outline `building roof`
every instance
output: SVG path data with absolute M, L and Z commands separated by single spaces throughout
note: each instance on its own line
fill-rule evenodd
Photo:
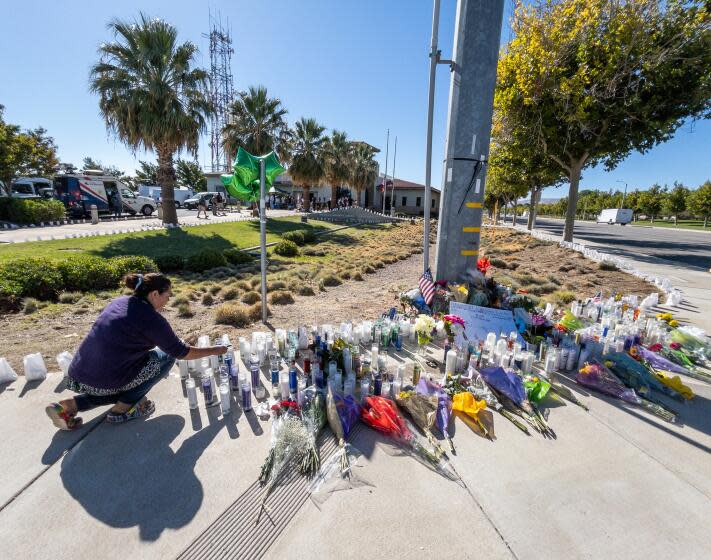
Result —
M 405 190 L 424 190 L 425 186 L 421 184 L 401 179 L 394 179 L 394 189 L 397 190 L 401 189 Z M 392 188 L 392 182 L 393 180 L 389 178 L 387 181 L 388 189 Z M 378 188 L 382 188 L 382 177 L 379 177 Z M 440 192 L 440 189 L 434 186 L 430 186 L 433 191 Z

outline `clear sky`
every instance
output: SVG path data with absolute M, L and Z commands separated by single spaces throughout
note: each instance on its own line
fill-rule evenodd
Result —
M 287 107 L 291 123 L 302 116 L 314 117 L 327 127 L 345 130 L 351 138 L 364 140 L 382 149 L 379 158 L 384 169 L 386 130 L 391 129 L 389 173 L 392 169 L 394 137 L 398 136 L 396 176 L 424 183 L 428 61 L 432 8 L 432 0 L 251 0 L 175 1 L 125 0 L 118 2 L 75 0 L 60 2 L 45 0 L 23 0 L 4 10 L 0 23 L 0 104 L 6 105 L 5 119 L 26 128 L 44 126 L 57 142 L 61 161 L 79 165 L 86 155 L 133 174 L 138 159 L 155 160 L 153 154 L 133 154 L 118 141 L 109 137 L 98 111 L 98 99 L 88 91 L 88 72 L 99 44 L 112 38 L 105 24 L 113 18 L 132 19 L 140 12 L 165 19 L 178 27 L 180 40 L 191 40 L 200 47 L 199 64 L 209 66 L 208 43 L 201 35 L 209 29 L 208 8 L 221 13 L 223 21 L 228 20 L 234 37 L 233 71 L 237 90 L 261 83 Z M 710 177 L 711 122 L 683 126 L 674 139 L 644 155 L 634 154 L 611 173 L 595 169 L 584 172 L 581 188 L 622 188 L 621 180 L 633 187 L 647 188 L 654 182 L 669 183 L 678 180 L 693 188 Z M 440 185 L 443 156 L 449 82 L 448 68 L 438 67 L 433 155 L 433 185 Z M 451 54 L 456 0 L 442 0 L 439 44 L 445 59 Z M 201 164 L 209 164 L 209 149 L 203 141 L 199 156 Z M 567 189 L 563 187 L 545 192 L 546 197 L 564 196 Z M 502 41 L 509 37 L 508 24 L 504 22 Z

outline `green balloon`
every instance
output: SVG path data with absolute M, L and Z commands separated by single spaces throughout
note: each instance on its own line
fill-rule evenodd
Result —
M 232 175 L 221 175 L 221 181 L 230 195 L 241 200 L 250 201 L 258 201 L 260 196 L 260 161 L 265 160 L 265 181 L 267 186 L 271 186 L 276 178 L 285 171 L 273 151 L 263 156 L 255 156 L 240 147 L 234 162 Z

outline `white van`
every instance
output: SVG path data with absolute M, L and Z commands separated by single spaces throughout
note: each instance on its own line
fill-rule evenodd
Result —
M 187 187 L 174 187 L 174 198 L 176 207 L 181 208 L 186 200 L 194 196 L 194 191 Z M 161 187 L 156 185 L 139 185 L 139 192 L 141 195 L 149 197 L 158 202 L 161 192 Z
M 32 199 L 53 198 L 53 182 L 49 179 L 38 177 L 21 177 L 12 183 L 10 195 L 15 198 Z
M 102 172 L 85 171 L 79 174 L 71 174 L 59 175 L 55 178 L 54 185 L 55 197 L 62 201 L 65 205 L 69 214 L 73 217 L 89 217 L 91 210 L 91 205 L 96 205 L 100 214 L 106 214 L 115 211 L 111 201 L 117 198 L 121 205 L 121 212 L 134 214 L 140 213 L 149 217 L 157 208 L 156 202 L 151 198 L 134 194 L 128 187 L 114 176 L 103 175 Z
M 633 213 L 633 209 L 603 209 L 597 218 L 597 223 L 617 224 L 624 225 L 632 221 Z

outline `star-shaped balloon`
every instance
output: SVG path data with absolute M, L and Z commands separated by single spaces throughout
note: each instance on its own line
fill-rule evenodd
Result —
M 276 178 L 285 171 L 279 162 L 277 157 L 273 151 L 263 156 L 255 156 L 240 147 L 233 165 L 234 174 L 230 175 L 221 175 L 221 181 L 231 196 L 246 201 L 258 201 L 260 196 L 260 163 L 263 159 L 265 163 L 265 180 L 267 186 L 271 186 Z

